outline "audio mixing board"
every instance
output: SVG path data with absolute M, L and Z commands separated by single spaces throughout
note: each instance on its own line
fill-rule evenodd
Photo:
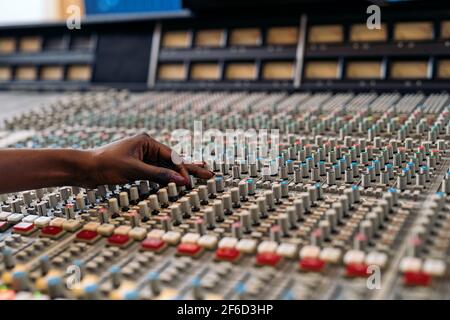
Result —
M 279 154 L 272 162 L 235 160 L 222 164 L 209 160 L 208 165 L 216 174 L 208 181 L 192 178 L 192 187 L 163 186 L 147 181 L 85 189 L 72 186 L 34 190 L 0 196 L 0 298 L 19 299 L 444 299 L 449 299 L 450 205 L 450 94 L 355 93 L 213 92 L 151 92 L 140 94 L 122 91 L 62 94 L 59 99 L 5 121 L 6 135 L 23 132 L 9 147 L 36 147 L 93 148 L 118 139 L 145 132 L 164 143 L 172 144 L 171 133 L 178 128 L 194 130 L 194 121 L 201 121 L 204 129 L 279 129 Z

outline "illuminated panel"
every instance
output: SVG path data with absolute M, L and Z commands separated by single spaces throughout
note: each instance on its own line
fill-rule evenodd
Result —
M 433 40 L 433 24 L 430 22 L 403 22 L 401 23 L 397 23 L 394 28 L 394 40 L 405 41 L 420 40 L 418 41 L 425 40 Z
M 305 71 L 305 79 L 336 79 L 338 76 L 338 61 L 311 61 L 306 64 Z
M 36 80 L 37 76 L 37 68 L 33 66 L 19 66 L 21 67 L 17 67 L 16 72 L 16 76 L 15 76 L 17 80 L 25 80 L 29 81 Z
M 296 27 L 273 27 L 268 29 L 266 42 L 271 45 L 296 45 L 298 40 L 298 28 Z
M 91 78 L 92 70 L 90 66 L 86 65 L 73 65 L 68 67 L 67 75 L 67 79 L 73 81 L 89 81 Z
M 379 42 L 387 40 L 387 31 L 386 24 L 381 24 L 381 29 L 368 29 L 366 24 L 356 24 L 351 26 L 350 31 L 350 41 L 355 42 Z
M 195 46 L 200 47 L 219 47 L 223 46 L 224 42 L 224 31 L 222 30 L 201 30 L 196 33 Z
M 226 79 L 233 80 L 254 80 L 256 77 L 256 65 L 253 63 L 231 63 L 227 65 L 227 66 L 225 75 Z
M 167 31 L 169 32 L 165 32 L 162 41 L 162 47 L 165 48 L 186 48 L 190 46 L 191 37 L 189 31 Z
M 355 61 L 353 62 L 349 62 L 346 67 L 346 74 L 347 78 L 352 79 L 381 79 L 381 62 L 373 61 Z
M 0 81 L 7 81 L 11 80 L 12 76 L 11 68 L 9 67 L 0 66 Z
M 442 21 L 441 24 L 441 38 L 446 39 L 450 39 L 450 21 Z
M 293 79 L 294 67 L 293 63 L 291 62 L 268 62 L 263 65 L 263 79 L 270 80 L 289 80 Z
M 399 61 L 397 62 L 393 62 L 391 66 L 391 78 L 396 79 L 423 79 L 428 78 L 428 61 Z
M 220 77 L 220 68 L 218 64 L 216 63 L 196 63 L 192 65 L 191 70 L 191 78 L 195 80 L 218 80 Z
M 163 80 L 184 80 L 186 77 L 186 69 L 184 65 L 180 63 L 181 64 L 163 64 L 159 66 L 158 73 L 158 79 Z
M 15 51 L 15 39 L 13 38 L 0 38 L 0 54 L 6 54 L 11 53 Z
M 28 53 L 31 52 L 37 52 L 41 50 L 41 41 L 39 37 L 27 37 L 20 39 L 19 46 L 19 51 Z
M 256 28 L 241 28 L 239 29 L 233 29 L 230 34 L 230 45 L 241 46 L 256 46 L 260 44 L 261 42 L 261 33 L 260 29 Z
M 340 25 L 318 25 L 314 26 L 311 26 L 309 30 L 309 43 L 338 43 L 343 42 L 343 27 Z
M 438 66 L 438 78 L 445 79 L 449 79 L 450 77 L 450 60 L 440 60 Z
M 43 66 L 41 70 L 41 79 L 44 80 L 56 81 L 57 80 L 62 80 L 64 75 L 64 71 L 63 67 L 59 66 Z

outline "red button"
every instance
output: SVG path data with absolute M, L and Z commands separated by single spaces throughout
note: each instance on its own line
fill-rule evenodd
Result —
M 301 259 L 300 264 L 299 264 L 301 269 L 307 271 L 319 272 L 323 269 L 325 265 L 325 261 L 322 260 L 317 258 L 308 257 L 306 258 Z
M 191 255 L 195 255 L 200 252 L 201 248 L 201 246 L 195 244 L 189 243 L 183 243 L 179 245 L 178 244 L 177 251 L 178 253 L 183 254 Z
M 8 225 L 8 223 L 6 222 L 0 222 L 0 230 L 2 231 L 6 229 Z
M 34 224 L 33 223 L 21 222 L 17 224 L 13 227 L 14 232 L 15 231 L 22 232 L 26 232 L 32 230 L 34 226 Z
M 265 265 L 273 266 L 277 265 L 280 261 L 281 260 L 281 256 L 275 253 L 269 252 L 265 252 L 258 254 L 256 258 L 258 264 Z
M 157 238 L 146 238 L 141 244 L 142 247 L 146 249 L 153 250 L 158 250 L 162 248 L 165 244 L 166 243 L 162 240 Z
M 346 267 L 347 276 L 354 277 L 368 277 L 369 275 L 369 273 L 367 271 L 368 266 L 364 263 L 349 263 Z
M 219 259 L 231 261 L 235 260 L 239 257 L 240 253 L 237 249 L 233 248 L 228 248 L 225 247 L 217 249 L 216 253 L 216 257 Z
M 116 234 L 114 234 L 108 238 L 108 243 L 118 245 L 122 245 L 128 242 L 130 238 L 129 237 L 128 235 Z
M 41 229 L 41 233 L 47 235 L 53 236 L 58 234 L 64 230 L 60 227 L 56 226 L 46 226 Z
M 431 281 L 431 277 L 427 274 L 423 272 L 415 272 L 409 271 L 411 272 L 405 272 L 403 276 L 404 283 L 407 285 L 418 286 L 427 286 L 429 285 Z
M 85 230 L 83 230 L 78 233 L 77 232 L 76 238 L 82 240 L 86 240 L 88 241 L 94 239 L 96 236 L 97 238 L 98 233 L 95 231 Z

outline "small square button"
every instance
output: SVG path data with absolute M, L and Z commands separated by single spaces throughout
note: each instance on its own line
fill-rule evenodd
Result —
M 132 241 L 130 237 L 128 235 L 118 234 L 114 234 L 108 238 L 108 244 L 111 245 L 117 246 L 124 247 L 128 246 L 131 242 Z
M 97 232 L 103 236 L 109 237 L 110 236 L 113 234 L 115 228 L 114 225 L 110 224 L 102 224 L 96 228 Z
M 63 229 L 70 232 L 73 232 L 79 229 L 81 226 L 80 222 L 74 219 L 69 219 L 71 220 L 65 220 L 67 221 L 63 222 Z
M 52 219 L 50 223 L 50 226 L 63 227 L 63 223 L 67 220 L 64 218 L 59 217 Z
M 122 225 L 118 227 L 114 230 L 114 234 L 121 235 L 128 235 L 129 231 L 130 233 L 131 228 L 130 226 Z
M 140 227 L 136 227 L 132 229 L 131 229 L 128 235 L 135 240 L 139 241 L 143 240 L 146 236 L 147 234 L 147 230 L 144 228 Z
M 89 222 L 83 226 L 83 230 L 96 231 L 97 231 L 97 229 L 100 225 L 100 223 L 91 221 L 92 222 Z
M 167 243 L 172 245 L 176 245 L 179 243 L 181 236 L 179 232 L 173 231 L 168 231 L 162 236 L 162 240 L 163 240 Z M 151 231 L 148 235 L 149 238 L 151 234 Z
M 34 223 L 35 225 L 40 228 L 44 227 L 49 225 L 51 221 L 51 218 L 46 216 L 42 216 L 38 218 L 34 221 Z

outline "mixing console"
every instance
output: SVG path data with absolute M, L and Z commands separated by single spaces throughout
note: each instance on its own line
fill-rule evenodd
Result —
M 154 92 L 134 95 L 124 91 L 67 94 L 41 108 L 23 114 L 5 122 L 8 132 L 28 132 L 10 147 L 52 147 L 91 148 L 144 131 L 162 142 L 173 145 L 172 132 L 180 128 L 194 130 L 194 121 L 201 121 L 204 132 L 209 129 L 269 129 L 279 129 L 279 139 L 269 139 L 268 149 L 278 144 L 279 151 L 272 161 L 234 159 L 230 162 L 206 161 L 216 175 L 209 181 L 192 178 L 192 188 L 178 187 L 172 183 L 165 187 L 146 181 L 137 181 L 133 184 L 100 186 L 94 190 L 72 187 L 50 188 L 0 195 L 0 297 L 14 299 L 181 299 L 405 299 L 450 298 L 448 269 L 450 245 L 450 111 L 448 94 L 332 93 Z

